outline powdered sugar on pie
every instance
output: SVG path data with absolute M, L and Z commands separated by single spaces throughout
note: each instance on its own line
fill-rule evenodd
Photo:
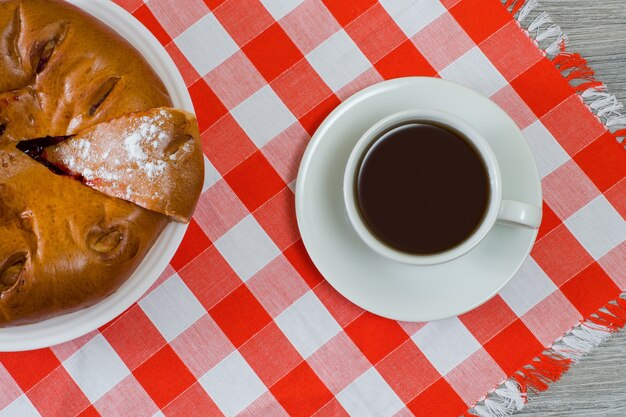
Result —
M 184 202 L 190 199 L 187 195 L 198 195 L 202 185 L 203 158 L 201 154 L 197 124 L 193 115 L 179 110 L 164 108 L 158 108 L 145 112 L 132 114 L 98 125 L 67 140 L 46 149 L 46 158 L 52 163 L 76 175 L 82 176 L 86 185 L 110 195 L 130 201 L 143 207 L 169 215 L 178 220 L 186 221 L 194 209 Z

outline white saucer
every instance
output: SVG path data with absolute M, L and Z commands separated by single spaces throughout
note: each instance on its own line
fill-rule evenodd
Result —
M 342 197 L 343 172 L 351 150 L 362 134 L 378 120 L 404 110 L 426 108 L 446 111 L 460 116 L 481 132 L 492 148 L 500 164 L 504 198 L 541 206 L 542 201 L 540 180 L 534 159 L 521 133 L 511 118 L 492 101 L 465 87 L 435 78 L 413 77 L 386 81 L 365 89 L 351 97 L 334 110 L 315 133 L 304 155 L 298 175 L 296 193 L 296 209 L 299 228 L 306 248 L 316 266 L 332 286 L 353 303 L 380 316 L 406 321 L 430 321 L 459 315 L 476 307 L 493 297 L 513 276 L 529 253 L 538 231 L 517 227 L 496 225 L 479 245 L 467 254 L 448 263 L 430 266 L 414 266 L 396 263 L 375 253 L 362 242 L 348 221 Z

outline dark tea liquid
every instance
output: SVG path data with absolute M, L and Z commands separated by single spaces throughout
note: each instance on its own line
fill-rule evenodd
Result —
M 367 151 L 361 163 L 357 177 L 356 194 L 361 216 L 372 232 L 379 240 L 396 249 L 413 254 L 434 254 L 451 249 L 465 241 L 480 225 L 486 213 L 490 196 L 489 175 L 481 156 L 465 139 L 458 134 L 440 126 L 422 123 L 412 123 L 395 128 L 382 135 Z

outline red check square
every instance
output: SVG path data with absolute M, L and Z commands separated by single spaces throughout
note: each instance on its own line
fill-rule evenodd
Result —
M 336 395 L 366 371 L 371 366 L 360 351 L 348 337 L 344 332 L 340 332 L 311 355 L 307 360 L 311 367 L 330 390 Z
M 211 10 L 215 10 L 217 8 L 223 3 L 227 0 L 203 0 L 203 1 Z
M 431 385 L 417 397 L 407 404 L 410 411 L 417 417 L 430 417 L 434 416 L 441 417 L 457 417 L 463 414 L 467 410 L 467 406 L 445 379 L 441 378 L 436 382 Z
M 340 100 L 333 94 L 327 98 L 303 116 L 298 119 L 303 128 L 312 136 L 323 121 L 328 115 L 333 110 L 340 104 Z
M 90 402 L 75 382 L 67 372 L 63 366 L 58 367 L 32 388 L 27 394 L 29 399 L 43 417 L 52 417 L 64 415 L 76 415 L 84 409 L 89 406 Z
M 455 391 L 463 400 L 467 406 L 471 406 L 479 398 L 494 388 L 494 381 L 502 381 L 507 377 L 502 370 L 487 353 L 484 349 L 479 349 L 448 373 L 445 378 Z
M 516 320 L 517 316 L 498 294 L 497 295 L 477 308 L 459 316 L 460 320 L 482 346 L 493 337 L 501 330 Z
M 440 376 L 439 372 L 435 369 L 427 358 L 419 349 L 412 340 L 408 340 L 377 364 L 376 369 L 405 404 L 418 395 L 437 380 Z
M 159 408 L 164 407 L 188 388 L 196 382 L 195 378 L 169 345 L 164 347 L 133 371 L 136 378 Z
M 533 358 L 542 352 L 544 348 L 543 346 L 521 320 L 517 319 L 505 328 L 499 333 L 484 344 L 484 348 L 506 374 L 510 375 L 519 369 Z
M 139 6 L 143 4 L 143 0 L 113 0 L 113 2 L 124 8 L 126 10 L 131 13 L 136 10 Z
M 298 47 L 302 53 L 306 55 L 342 28 L 326 7 L 321 0 L 304 0 L 301 4 L 280 20 L 281 25 L 289 36 Z
M 336 291 L 327 281 L 324 281 L 315 286 L 313 290 L 316 295 L 339 324 L 343 327 L 345 327 L 365 311 L 351 302 Z
M 19 353 L 4 353 L 0 352 L 0 362 L 7 370 L 21 389 L 25 392 L 31 388 L 60 365 L 60 362 L 54 354 L 49 348 L 23 352 Z
M 570 160 L 542 179 L 542 186 L 544 195 L 544 199 L 561 219 L 565 220 L 600 195 L 599 191 L 574 161 Z
M 507 81 L 511 81 L 521 74 L 544 57 L 533 42 L 524 32 L 520 30 L 518 23 L 511 21 L 480 44 L 480 48 L 490 61 L 503 76 Z M 516 47 L 510 47 L 513 43 Z
M 335 397 L 329 402 L 327 403 L 314 414 L 313 413 L 313 417 L 351 417 Z
M 506 85 L 490 97 L 490 99 L 500 106 L 516 123 L 519 129 L 523 130 L 537 120 L 534 114 L 510 85 Z
M 614 186 L 605 193 L 607 199 L 615 208 L 622 217 L 626 220 L 626 177 L 620 181 Z
M 572 156 L 606 132 L 606 129 L 584 104 L 578 95 L 574 95 L 565 100 L 544 116 L 541 121 L 545 127 L 549 130 L 565 151 Z
M 223 105 L 230 109 L 234 108 L 248 98 L 265 85 L 265 81 L 261 75 L 242 51 L 238 50 L 206 75 L 204 79 L 219 98 Z
M 257 148 L 240 126 L 230 114 L 228 114 L 215 123 L 201 135 L 202 147 L 204 152 L 220 174 L 224 175 L 255 152 Z
M 209 312 L 212 317 L 221 328 L 237 349 L 273 320 L 246 286 L 242 284 L 213 307 Z
M 150 0 L 147 4 L 153 13 L 169 34 L 173 38 L 178 36 L 207 14 L 209 11 L 205 4 L 200 0 L 188 0 L 183 7 L 178 3 L 167 0 Z
M 476 46 L 473 41 L 453 17 L 448 13 L 444 13 L 424 28 L 415 34 L 411 39 L 415 46 L 426 58 L 435 70 L 440 71 L 459 58 Z
M 239 46 L 243 46 L 272 24 L 275 21 L 267 10 L 259 0 L 227 0 L 219 7 L 214 10 L 214 14 L 233 39 Z
M 377 363 L 408 339 L 407 333 L 401 328 L 397 322 L 378 316 L 368 312 L 364 313 L 344 328 L 346 332 L 369 360 L 373 364 Z
M 333 94 L 330 89 L 308 62 L 307 60 L 300 60 L 294 65 L 273 81 L 271 85 L 275 92 L 296 117 L 300 117 Z
M 598 262 L 607 273 L 616 285 L 621 289 L 626 289 L 626 269 L 622 267 L 626 258 L 626 242 L 622 243 L 603 256 Z
M 299 240 L 283 252 L 285 256 L 300 275 L 311 288 L 313 288 L 325 280 L 324 279 L 315 266 L 309 256 L 301 240 Z
M 307 362 L 302 362 L 269 389 L 290 416 L 297 417 L 309 417 L 334 397 L 332 394 L 316 375 Z M 304 391 L 307 395 L 302 395 Z
M 164 415 L 168 417 L 210 416 L 219 416 L 223 414 L 218 407 L 211 399 L 204 389 L 196 382 L 189 388 L 171 402 L 162 410 Z
M 216 323 L 208 315 L 204 315 L 183 332 L 171 341 L 170 345 L 190 371 L 196 378 L 200 378 L 227 356 L 234 351 L 234 347 Z
M 436 75 L 436 72 L 429 63 L 410 40 L 406 40 L 374 64 L 376 69 L 384 79 L 388 79 L 411 76 L 428 76 L 432 77 Z
M 541 59 L 513 80 L 509 82 L 519 95 L 535 114 L 539 119 L 558 105 L 574 94 L 574 90 L 555 68 L 551 61 L 545 59 Z
M 261 152 L 257 151 L 251 156 L 224 176 L 225 179 L 250 212 L 253 212 L 266 202 L 270 198 L 274 196 L 286 186 L 285 182 L 279 176 Z
M 375 4 L 344 28 L 345 30 L 359 48 L 373 64 L 407 39 L 399 27 L 380 4 Z
M 141 386 L 133 375 L 128 375 L 94 403 L 99 413 L 105 416 L 119 416 L 150 417 L 159 411 L 154 402 Z M 132 398 L 132 401 L 128 400 Z
M 578 274 L 562 286 L 561 290 L 566 297 L 583 316 L 587 317 L 608 303 L 608 301 L 618 297 L 621 291 L 601 267 L 597 263 L 593 263 Z
M 296 179 L 300 163 L 305 150 L 310 140 L 310 136 L 299 123 L 295 123 L 262 147 L 261 151 L 284 181 L 288 184 Z
M 280 330 L 276 324 L 272 322 L 255 335 L 246 343 L 239 350 L 246 361 L 267 387 L 272 385 L 294 368 L 297 364 L 301 362 L 302 358 L 286 337 Z
M 293 193 L 290 188 L 286 187 L 269 200 L 254 213 L 255 218 L 281 251 L 286 249 L 300 239 L 295 213 L 295 198 Z
M 304 281 L 287 260 L 284 256 L 278 256 L 245 283 L 272 317 L 276 317 L 307 292 L 309 288 Z
M 102 333 L 112 347 L 130 370 L 134 369 L 155 353 L 167 343 L 158 330 L 139 306 L 135 304 L 122 316 L 106 329 Z
M 326 6 L 335 17 L 340 24 L 344 27 L 375 4 L 377 0 L 350 0 L 346 1 L 322 0 Z
M 242 48 L 244 52 L 267 81 L 270 82 L 300 60 L 303 59 L 303 55 L 278 23 L 274 23 Z
M 146 4 L 142 4 L 132 13 L 134 17 L 141 21 L 152 33 L 163 46 L 165 46 L 172 42 L 172 39 Z
M 555 340 L 571 330 L 572 327 L 580 322 L 583 318 L 567 299 L 561 291 L 555 291 L 538 303 L 522 316 L 522 320 L 540 342 L 545 346 L 551 345 Z
M 180 277 L 193 293 L 200 303 L 208 310 L 212 308 L 225 297 L 237 288 L 241 284 L 241 280 L 215 247 L 211 247 L 195 259 L 179 272 Z
M 507 24 L 512 21 L 512 17 L 500 3 L 496 2 L 486 2 L 483 0 L 462 0 L 448 10 L 459 23 L 473 40 L 477 44 L 482 42 Z M 480 18 L 477 18 L 476 10 L 480 10 Z M 511 44 L 509 39 L 506 44 Z
M 3 409 L 20 397 L 23 393 L 8 371 L 2 366 L 0 366 L 0 386 L 2 386 L 2 395 L 0 398 L 0 409 Z
M 580 151 L 574 158 L 577 163 L 596 186 L 603 192 L 613 186 L 626 177 L 626 153 L 623 148 L 623 144 L 618 143 L 614 136 L 611 133 L 607 132 Z
M 531 253 L 532 257 L 557 286 L 560 286 L 593 262 L 593 258 L 590 255 L 582 246 L 565 225 L 561 224 L 548 235 L 536 243 Z
M 177 270 L 181 269 L 197 256 L 213 244 L 193 218 L 190 222 L 184 238 L 174 257 L 172 258 L 171 265 Z
M 239 198 L 224 179 L 220 179 L 212 186 L 207 190 L 201 194 L 195 211 L 194 218 L 207 236 L 215 242 L 250 213 L 248 211 Z
M 179 71 L 182 76 L 186 86 L 188 87 L 197 81 L 201 76 L 174 42 L 170 42 L 165 48 L 168 53 L 176 65 Z
M 563 224 L 561 220 L 547 204 L 543 200 L 542 207 L 542 222 L 538 232 L 537 241 L 538 241 L 561 224 Z
M 216 95 L 203 79 L 200 79 L 189 87 L 189 91 L 195 110 L 198 121 L 200 132 L 204 132 L 208 128 L 227 113 L 227 110 Z
M 93 405 L 91 405 L 85 409 L 79 414 L 78 413 L 77 417 L 101 417 L 101 414 L 97 411 Z

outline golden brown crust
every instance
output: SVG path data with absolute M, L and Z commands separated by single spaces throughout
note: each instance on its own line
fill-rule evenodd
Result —
M 147 209 L 167 215 L 180 222 L 189 222 L 201 191 L 204 174 L 204 163 L 197 122 L 194 115 L 180 110 L 169 108 L 156 108 L 145 112 L 132 113 L 92 127 L 64 141 L 46 148 L 45 159 L 73 175 L 79 174 L 86 185 L 111 196 L 129 201 Z
M 8 0 L 0 3 L 0 60 L 0 124 L 5 124 L 5 131 L 0 140 L 20 140 L 27 138 L 70 135 L 95 124 L 129 113 L 172 104 L 162 83 L 140 54 L 106 26 L 72 6 L 58 0 Z
M 88 188 L 71 178 L 56 175 L 15 148 L 15 141 L 39 137 L 68 135 L 127 113 L 171 105 L 163 85 L 139 53 L 105 26 L 66 3 L 54 0 L 0 0 L 0 326 L 29 323 L 90 306 L 113 292 L 132 274 L 167 223 L 166 217 Z
M 0 161 L 7 161 L 7 166 L 0 173 L 0 208 L 3 213 L 0 218 L 0 317 L 0 323 L 28 322 L 88 306 L 108 295 L 120 286 L 137 267 L 166 223 L 164 217 L 122 200 L 110 198 L 83 185 L 71 178 L 52 174 L 48 169 L 16 149 L 12 143 L 0 146 Z M 19 274 L 7 270 L 20 261 L 23 271 Z

